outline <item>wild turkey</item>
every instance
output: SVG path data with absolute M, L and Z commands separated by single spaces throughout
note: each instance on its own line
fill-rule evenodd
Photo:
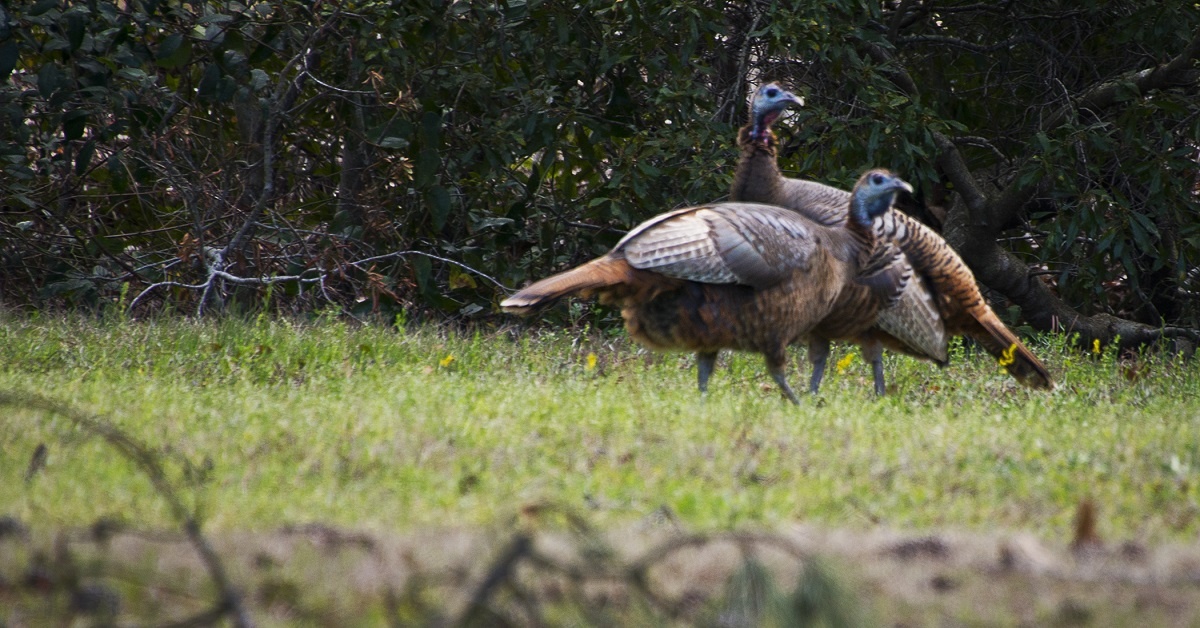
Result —
M 947 335 L 962 335 L 975 339 L 1021 383 L 1038 389 L 1054 387 L 1047 369 L 993 312 L 984 299 L 968 266 L 937 233 L 900 211 L 883 213 L 873 224 L 875 238 L 898 245 L 917 274 L 896 306 L 880 312 L 876 327 L 859 339 L 869 360 L 877 353 L 876 341 L 896 350 L 944 363 L 945 357 L 945 335 L 939 340 L 928 333 L 930 308 L 937 310 Z M 740 158 L 731 195 L 734 201 L 768 203 L 792 209 L 832 229 L 848 224 L 846 211 L 851 194 L 823 183 L 783 177 L 776 162 L 776 140 L 771 126 L 785 108 L 802 102 L 775 83 L 760 86 L 751 102 L 749 123 L 738 132 Z M 828 345 L 814 335 L 816 350 L 812 388 L 818 387 Z M 876 391 L 880 391 L 882 379 L 881 362 L 874 361 Z
M 775 157 L 775 138 L 770 126 L 788 106 L 803 104 L 800 99 L 775 84 L 768 84 L 759 89 L 751 103 L 750 123 L 740 130 L 738 141 L 742 154 L 731 195 L 732 200 L 766 202 L 793 209 L 822 224 L 837 228 L 845 228 L 848 222 L 850 193 L 817 182 L 785 178 L 779 172 Z M 809 390 L 816 395 L 822 380 L 832 340 L 848 340 L 860 345 L 865 361 L 872 366 L 874 389 L 877 395 L 885 395 L 886 387 L 882 362 L 883 346 L 943 365 L 948 361 L 948 339 L 944 323 L 925 278 L 918 274 L 908 284 L 894 306 L 881 311 L 875 327 L 868 330 L 850 330 L 831 325 L 818 326 L 810 335 L 808 356 L 812 366 Z
M 673 211 L 653 217 L 631 230 L 609 253 L 573 269 L 532 284 L 500 303 L 505 311 L 526 315 L 565 296 L 598 294 L 603 302 L 619 304 L 629 335 L 651 349 L 696 351 L 699 389 L 704 393 L 719 351 L 724 348 L 762 353 L 771 376 L 792 403 L 800 403 L 786 380 L 786 348 L 822 324 L 836 307 L 852 312 L 836 324 L 864 331 L 874 323 L 875 313 L 895 300 L 912 276 L 912 270 L 893 246 L 876 247 L 870 223 L 889 209 L 896 191 L 908 184 L 882 170 L 865 173 L 856 189 L 854 218 L 843 228 L 824 227 L 788 209 L 752 203 L 717 203 Z

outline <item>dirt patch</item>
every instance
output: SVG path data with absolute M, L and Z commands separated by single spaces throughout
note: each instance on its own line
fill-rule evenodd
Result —
M 926 625 L 1124 625 L 1189 626 L 1200 622 L 1200 545 L 1145 546 L 1091 542 L 1077 548 L 1055 547 L 1026 534 L 912 533 L 887 529 L 853 530 L 798 526 L 776 531 L 697 535 L 658 522 L 605 533 L 529 520 L 501 530 L 449 528 L 398 533 L 360 532 L 313 525 L 256 533 L 216 533 L 207 537 L 249 620 L 266 625 L 305 622 L 332 625 L 365 623 L 479 625 L 625 624 L 646 621 L 754 626 L 771 617 L 825 616 L 831 624 Z M 31 626 L 86 617 L 103 621 L 163 623 L 226 613 L 208 566 L 183 534 L 98 525 L 86 530 L 48 532 L 5 518 L 0 528 L 0 626 Z

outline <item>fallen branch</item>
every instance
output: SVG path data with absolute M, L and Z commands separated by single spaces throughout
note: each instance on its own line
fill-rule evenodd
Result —
M 158 289 L 171 287 L 203 291 L 196 313 L 197 317 L 203 316 L 204 306 L 213 290 L 218 288 L 218 282 L 226 282 L 239 285 L 249 285 L 264 286 L 289 282 L 296 282 L 302 284 L 318 284 L 325 299 L 333 304 L 333 298 L 327 293 L 325 284 L 329 274 L 325 269 L 319 268 L 308 269 L 298 274 L 251 277 L 242 277 L 221 269 L 225 265 L 220 251 L 210 250 L 205 251 L 208 255 L 207 266 L 207 279 L 203 282 L 194 284 L 177 281 L 162 281 L 151 284 L 143 289 L 130 302 L 126 310 L 131 315 L 143 299 Z M 411 256 L 420 256 L 456 266 L 488 281 L 507 295 L 514 291 L 493 277 L 467 264 L 450 258 L 415 250 L 403 250 L 346 262 L 346 264 L 364 272 L 369 272 L 364 266 L 374 262 Z M 178 263 L 174 259 L 170 264 Z M 318 273 L 311 277 L 309 273 Z
M 8 391 L 0 391 L 0 407 L 31 409 L 65 418 L 87 433 L 100 438 L 114 448 L 125 458 L 133 462 L 148 478 L 161 498 L 166 502 L 173 518 L 179 523 L 190 543 L 195 549 L 208 572 L 218 596 L 216 603 L 212 608 L 195 617 L 179 622 L 174 625 L 210 625 L 217 619 L 228 617 L 235 626 L 246 628 L 254 625 L 242 602 L 242 596 L 232 585 L 222 561 L 201 531 L 201 524 L 191 514 L 168 479 L 158 457 L 149 447 L 134 439 L 102 417 L 88 414 L 74 408 L 37 395 Z
M 305 277 L 303 273 L 296 275 L 287 275 L 256 277 L 240 277 L 221 270 L 211 269 L 208 280 L 203 283 L 191 284 L 175 281 L 169 281 L 157 282 L 146 287 L 132 300 L 127 308 L 127 313 L 132 313 L 140 301 L 154 290 L 165 287 L 174 287 L 195 290 L 204 290 L 206 295 L 213 287 L 214 282 L 218 279 L 241 285 L 269 285 L 293 281 L 301 283 L 323 283 L 324 277 L 323 271 L 318 277 Z M 197 317 L 202 314 L 204 298 L 197 312 Z
M 1097 340 L 1106 345 L 1120 338 L 1121 348 L 1130 348 L 1167 339 L 1184 339 L 1200 343 L 1200 331 L 1175 327 L 1160 328 L 1104 314 L 1085 316 L 1058 297 L 1027 264 L 997 244 L 997 233 L 1019 216 L 1028 202 L 1046 185 L 1039 176 L 1023 182 L 1019 177 L 998 193 L 987 195 L 968 166 L 954 139 L 933 130 L 931 134 L 937 150 L 935 160 L 940 170 L 953 185 L 962 202 L 951 206 L 947 214 L 943 235 L 969 266 L 979 282 L 1002 294 L 1020 307 L 1023 316 L 1036 329 L 1043 331 L 1078 333 L 1081 343 L 1089 347 Z M 1192 61 L 1200 57 L 1200 34 L 1181 53 L 1166 64 L 1134 72 L 1096 85 L 1047 118 L 1040 128 L 1044 131 L 1063 125 L 1079 110 L 1097 111 L 1115 104 L 1119 86 L 1130 83 L 1142 93 L 1174 84 L 1190 77 Z M 868 43 L 866 50 L 899 89 L 915 102 L 921 96 L 913 78 L 884 47 Z M 1175 349 L 1190 350 L 1177 344 Z
M 476 587 L 461 615 L 457 620 L 449 624 L 455 626 L 464 626 L 471 625 L 472 619 L 477 619 L 486 607 L 488 601 L 498 586 L 514 578 L 514 573 L 517 563 L 528 555 L 532 546 L 532 539 L 525 535 L 519 534 L 512 539 L 509 545 L 496 561 L 492 565 L 485 577 Z

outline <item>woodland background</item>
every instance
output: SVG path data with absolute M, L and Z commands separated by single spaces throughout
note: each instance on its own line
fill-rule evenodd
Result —
M 736 161 L 735 132 L 744 120 L 748 88 L 776 79 L 806 96 L 806 107 L 779 123 L 784 171 L 846 187 L 868 166 L 890 166 L 918 187 L 901 207 L 944 233 L 1011 319 L 1033 329 L 1077 331 L 1083 343 L 1195 338 L 1200 322 L 1200 9 L 1194 1 L 897 2 L 621 1 L 177 2 L 152 0 L 41 1 L 0 4 L 0 300 L 11 308 L 124 308 L 139 316 L 164 311 L 199 315 L 262 308 L 297 314 L 333 309 L 359 317 L 500 321 L 496 304 L 510 288 L 604 252 L 630 227 L 657 212 L 725 197 Z M 616 317 L 576 307 L 570 314 L 605 323 Z

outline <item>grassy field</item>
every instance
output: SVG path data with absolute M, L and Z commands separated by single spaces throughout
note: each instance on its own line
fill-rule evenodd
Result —
M 1080 353 L 1053 337 L 1031 343 L 1060 384 L 1052 394 L 1021 389 L 989 357 L 957 348 L 948 369 L 888 356 L 889 396 L 873 398 L 866 365 L 842 347 L 820 394 L 797 408 L 783 401 L 756 355 L 723 356 L 705 399 L 697 395 L 691 355 L 645 353 L 618 334 L 510 329 L 462 335 L 425 328 L 359 327 L 336 321 L 135 322 L 8 315 L 0 325 L 0 390 L 51 398 L 103 417 L 155 450 L 209 533 L 254 533 L 310 523 L 378 533 L 501 526 L 535 504 L 551 504 L 581 514 L 599 529 L 617 529 L 664 517 L 691 531 L 775 530 L 798 524 L 853 530 L 958 531 L 966 534 L 1022 530 L 1059 547 L 1071 542 L 1076 508 L 1086 498 L 1096 504 L 1099 534 L 1106 540 L 1157 544 L 1195 541 L 1200 524 L 1200 365 L 1163 356 L 1120 361 L 1112 352 Z M 0 428 L 0 513 L 39 529 L 79 529 L 103 518 L 149 529 L 175 526 L 166 506 L 134 464 L 65 419 L 25 407 L 7 407 Z M 808 375 L 802 351 L 796 352 L 792 381 L 800 387 Z

